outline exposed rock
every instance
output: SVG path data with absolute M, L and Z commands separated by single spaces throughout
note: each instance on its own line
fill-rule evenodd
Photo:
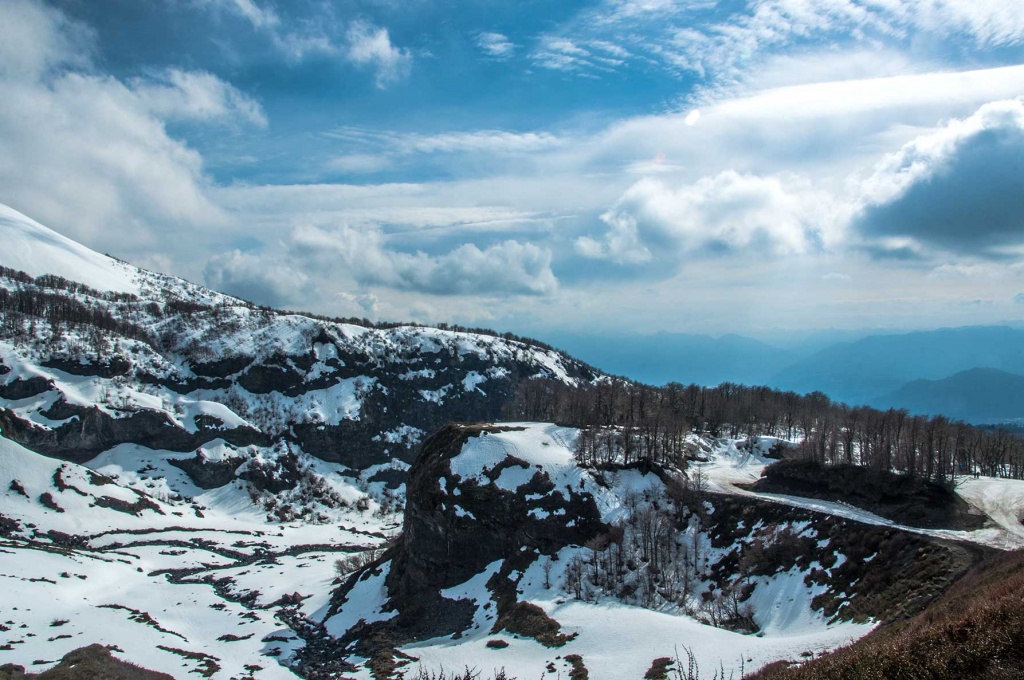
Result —
M 429 615 L 437 600 L 438 591 L 464 582 L 497 560 L 512 558 L 523 553 L 552 554 L 569 544 L 582 545 L 604 529 L 594 497 L 570 488 L 567 496 L 551 494 L 555 487 L 543 471 L 539 471 L 525 484 L 511 491 L 500 488 L 492 482 L 483 486 L 474 480 L 461 480 L 452 472 L 449 464 L 470 437 L 484 436 L 501 428 L 451 425 L 440 430 L 426 442 L 410 473 L 403 534 L 394 552 L 393 565 L 388 577 L 388 590 L 394 601 L 401 604 L 399 625 Z M 550 498 L 565 513 L 543 517 L 530 513 L 529 494 Z
M 557 489 L 547 470 L 511 456 L 490 466 L 484 478 L 464 478 L 454 471 L 451 462 L 473 437 L 484 437 L 513 427 L 448 425 L 427 439 L 409 474 L 403 535 L 378 562 L 352 575 L 334 595 L 332 610 L 337 612 L 356 585 L 390 561 L 385 585 L 389 599 L 385 608 L 397 614 L 388 620 L 355 625 L 340 641 L 343 646 L 351 644 L 366 657 L 382 653 L 408 642 L 465 631 L 473 622 L 477 604 L 469 600 L 445 598 L 441 591 L 466 582 L 500 560 L 502 566 L 487 583 L 497 607 L 499 626 L 555 646 L 571 639 L 560 632 L 558 624 L 533 605 L 517 602 L 511 571 L 524 569 L 541 555 L 552 555 L 568 545 L 582 545 L 605 529 L 594 497 L 586 490 L 564 486 Z M 519 484 L 502 486 L 496 483 L 504 470 L 511 467 L 523 470 Z
M 787 494 L 847 503 L 902 524 L 922 528 L 967 530 L 980 528 L 986 519 L 983 513 L 975 510 L 948 487 L 916 477 L 852 465 L 825 466 L 814 461 L 795 459 L 786 459 L 768 466 L 760 479 L 750 487 L 759 492 Z
M 248 427 L 225 429 L 202 428 L 193 433 L 178 427 L 166 413 L 152 410 L 137 410 L 117 419 L 95 407 L 81 407 L 59 400 L 44 414 L 54 419 L 68 421 L 55 428 L 44 428 L 22 419 L 9 409 L 0 408 L 0 428 L 6 437 L 40 454 L 80 463 L 86 462 L 98 454 L 120 444 L 133 443 L 151 448 L 175 451 L 191 451 L 219 437 L 236 446 L 269 443 L 269 438 L 259 431 Z
M 172 459 L 167 462 L 184 471 L 195 485 L 202 489 L 220 488 L 235 478 L 235 472 L 242 461 L 238 459 L 228 459 L 220 461 L 210 461 L 204 457 L 197 451 L 195 457 L 183 459 Z
M 91 376 L 97 376 L 105 378 L 127 375 L 131 368 L 131 362 L 121 357 L 113 357 L 109 361 L 103 362 L 73 361 L 62 359 L 52 358 L 41 363 L 44 367 L 57 369 L 74 375 Z
M 48 391 L 53 388 L 52 382 L 44 378 L 37 376 L 25 379 L 18 379 L 6 384 L 0 385 L 0 398 L 13 400 L 17 400 L 32 397 Z

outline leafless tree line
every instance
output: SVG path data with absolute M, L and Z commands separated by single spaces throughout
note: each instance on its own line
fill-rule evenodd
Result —
M 581 463 L 598 466 L 613 462 L 623 464 L 647 462 L 682 468 L 691 452 L 686 438 L 691 432 L 711 436 L 747 437 L 772 436 L 801 442 L 795 454 L 830 465 L 845 463 L 909 474 L 944 483 L 956 475 L 975 474 L 1024 478 L 1024 440 L 1003 429 L 980 428 L 939 416 L 915 416 L 902 409 L 883 410 L 834 402 L 820 391 L 804 395 L 762 387 L 749 387 L 728 383 L 713 387 L 672 383 L 659 388 L 615 377 L 590 385 L 572 387 L 554 380 L 523 380 L 505 411 L 509 419 L 554 422 L 583 429 L 579 449 Z

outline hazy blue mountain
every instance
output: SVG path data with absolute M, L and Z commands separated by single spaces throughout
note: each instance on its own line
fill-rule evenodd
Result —
M 763 331 L 756 334 L 756 339 L 776 347 L 791 351 L 794 355 L 794 361 L 804 358 L 838 343 L 851 343 L 869 336 L 881 336 L 907 333 L 906 329 L 898 330 L 887 328 L 842 329 L 827 328 L 802 331 L 790 330 Z
M 850 403 L 867 403 L 879 395 L 886 395 L 915 380 L 940 380 L 960 372 L 983 366 L 1015 374 L 1024 374 L 1024 330 L 1007 327 L 966 327 L 917 332 L 898 335 L 873 336 L 849 343 L 840 343 L 824 349 L 785 368 L 768 380 L 771 385 L 800 392 L 819 390 L 838 400 Z
M 975 423 L 991 423 L 1015 419 L 1024 418 L 1024 376 L 992 368 L 975 368 L 938 380 L 915 380 L 890 393 L 872 400 L 872 405 L 881 408 L 895 407 L 907 409 L 913 413 L 932 415 L 938 414 Z
M 659 333 L 651 335 L 593 335 L 564 333 L 550 335 L 544 339 L 559 348 L 607 372 L 658 385 L 673 381 L 687 384 L 716 385 L 722 382 L 733 382 L 747 384 L 766 384 L 769 378 L 797 359 L 800 355 L 750 338 L 737 335 L 712 336 L 708 335 Z

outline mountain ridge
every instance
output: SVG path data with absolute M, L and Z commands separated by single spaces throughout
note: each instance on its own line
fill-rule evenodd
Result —
M 871 405 L 881 408 L 895 407 L 908 409 L 911 413 L 926 415 L 940 415 L 977 424 L 994 424 L 1024 417 L 1024 376 L 994 368 L 978 367 L 962 371 L 938 380 L 919 379 L 909 382 L 893 392 L 871 399 Z

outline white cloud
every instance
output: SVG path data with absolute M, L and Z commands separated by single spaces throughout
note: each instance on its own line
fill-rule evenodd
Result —
M 860 187 L 860 211 L 854 221 L 865 237 L 895 237 L 957 253 L 999 258 L 1020 257 L 1024 238 L 1024 164 L 1024 103 L 1016 99 L 986 104 L 968 118 L 953 120 L 936 130 L 918 137 L 882 159 Z
M 481 130 L 477 131 L 463 131 L 426 135 L 406 135 L 396 139 L 396 146 L 401 150 L 407 152 L 429 153 L 442 152 L 446 153 L 463 152 L 508 153 L 526 153 L 556 147 L 563 143 L 562 139 L 552 134 L 544 132 L 529 132 L 521 133 L 498 130 Z
M 515 51 L 517 46 L 508 39 L 504 34 L 493 32 L 483 32 L 478 35 L 476 43 L 486 54 L 497 59 L 506 59 L 512 56 Z
M 515 155 L 552 149 L 567 144 L 570 140 L 548 132 L 540 131 L 518 132 L 503 130 L 461 130 L 431 134 L 386 131 L 355 127 L 340 127 L 327 134 L 330 138 L 340 140 L 358 148 L 380 149 L 389 154 L 426 154 L 477 153 Z
M 387 29 L 374 26 L 363 21 L 356 21 L 350 25 L 347 35 L 347 58 L 357 65 L 372 67 L 375 72 L 375 80 L 378 88 L 382 88 L 407 76 L 411 67 L 412 57 L 408 50 L 396 47 L 391 42 Z
M 236 249 L 214 257 L 208 262 L 204 271 L 205 284 L 212 288 L 245 299 L 272 306 L 286 306 L 303 300 L 299 293 L 309 285 L 309 276 L 291 265 L 278 259 L 257 254 L 245 253 Z
M 30 0 L 3 0 L 0 4 L 0 79 L 34 82 L 52 69 L 67 66 L 81 66 L 87 64 L 92 50 L 94 37 L 93 32 L 85 25 L 71 21 L 58 11 Z
M 312 54 L 338 55 L 344 51 L 343 46 L 335 37 L 335 22 L 328 16 L 320 17 L 320 21 L 308 21 L 295 25 L 288 25 L 271 5 L 258 3 L 254 0 L 195 0 L 201 4 L 217 11 L 227 12 L 248 21 L 255 30 L 267 36 L 274 47 L 288 59 L 294 61 L 300 61 Z
M 331 158 L 327 163 L 328 170 L 349 174 L 369 174 L 379 172 L 392 166 L 392 161 L 386 155 L 374 154 L 347 154 Z
M 228 120 L 243 120 L 259 127 L 266 127 L 267 119 L 260 104 L 231 85 L 209 73 L 203 72 L 189 72 L 178 69 L 169 69 L 156 79 L 138 79 L 132 82 L 132 88 L 136 95 L 152 113 L 164 119 L 187 119 L 203 121 Z
M 155 79 L 141 79 L 125 82 L 95 72 L 84 51 L 74 56 L 67 51 L 90 31 L 57 12 L 21 2 L 4 2 L 0 4 L 0 30 L 15 36 L 42 36 L 31 59 L 0 46 L 0 89 L 5 95 L 0 111 L 0 199 L 93 247 L 127 256 L 151 251 L 159 241 L 159 231 L 172 227 L 185 231 L 224 223 L 225 213 L 210 199 L 201 156 L 186 144 L 168 135 L 165 122 L 170 119 L 265 122 L 260 105 L 210 74 L 170 70 Z
M 438 255 L 400 252 L 387 247 L 384 236 L 378 229 L 343 226 L 331 229 L 308 225 L 294 229 L 291 240 L 293 252 L 305 258 L 318 259 L 333 267 L 342 262 L 356 282 L 362 285 L 375 285 L 402 290 L 412 290 L 439 295 L 542 295 L 553 293 L 557 288 L 557 280 L 551 270 L 551 252 L 532 244 L 509 240 L 483 248 L 470 243 L 461 245 L 449 252 Z
M 820 0 L 754 0 L 717 4 L 724 12 L 701 12 L 714 3 L 661 0 L 606 0 L 580 12 L 563 26 L 543 36 L 536 57 L 543 66 L 583 72 L 589 55 L 564 51 L 550 46 L 594 44 L 603 39 L 674 71 L 691 71 L 720 83 L 742 78 L 745 72 L 774 52 L 788 52 L 811 43 L 876 48 L 883 44 L 939 43 L 944 40 L 970 41 L 977 48 L 1000 47 L 1024 43 L 1024 3 L 1001 0 Z
M 910 24 L 915 24 L 935 34 L 947 36 L 959 33 L 965 33 L 973 38 L 978 46 L 999 46 L 1019 44 L 1024 40 L 1024 5 L 1018 2 L 999 0 L 919 0 L 910 4 L 905 13 Z
M 570 39 L 559 37 L 548 36 L 543 38 L 540 45 L 531 55 L 531 59 L 544 68 L 566 71 L 578 71 L 592 67 L 591 53 Z
M 733 169 L 740 173 L 767 176 L 790 171 L 828 183 L 841 185 L 847 176 L 876 163 L 879 157 L 932 129 L 938 122 L 956 116 L 968 116 L 985 103 L 1019 95 L 1024 89 L 1024 65 L 998 68 L 831 81 L 769 88 L 708 102 L 700 107 L 701 114 L 696 126 L 686 126 L 687 112 L 681 112 L 621 119 L 590 138 L 575 138 L 557 158 L 578 163 L 581 172 L 618 169 L 672 172 L 682 181 L 694 182 L 702 177 Z M 622 179 L 612 176 L 606 182 Z
M 635 183 L 601 219 L 609 227 L 601 239 L 584 237 L 576 241 L 577 252 L 584 257 L 606 259 L 619 264 L 658 263 L 672 270 L 682 265 L 686 256 L 696 252 L 719 253 L 740 251 L 762 256 L 805 253 L 829 247 L 836 242 L 838 229 L 837 208 L 829 197 L 796 178 L 758 177 L 728 171 L 712 177 L 705 177 L 693 184 L 672 188 L 658 180 L 647 178 Z
M 279 16 L 272 7 L 262 7 L 253 0 L 204 0 L 208 4 L 223 8 L 239 15 L 249 21 L 254 27 L 260 29 L 275 28 L 281 24 Z
M 358 310 L 356 313 L 363 315 L 372 320 L 377 320 L 383 307 L 382 303 L 378 296 L 371 293 L 356 294 L 345 292 L 338 293 L 338 298 L 343 304 L 347 304 L 350 309 Z
M 712 107 L 713 113 L 735 117 L 770 119 L 803 119 L 901 109 L 931 109 L 941 105 L 948 110 L 952 105 L 964 103 L 978 104 L 995 98 L 1012 96 L 1024 90 L 1024 64 L 997 68 L 960 71 L 945 71 L 884 77 L 832 81 L 772 88 L 719 102 Z

